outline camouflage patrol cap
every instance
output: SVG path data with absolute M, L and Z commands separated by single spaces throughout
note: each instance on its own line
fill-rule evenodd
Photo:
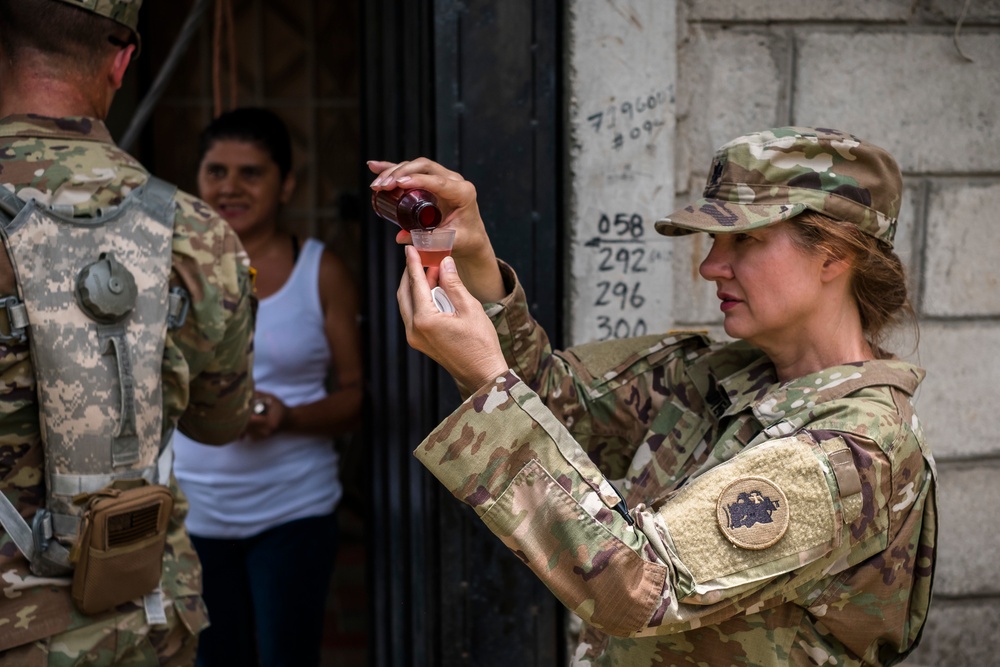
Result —
M 714 233 L 737 232 L 762 227 L 792 218 L 808 209 L 835 219 L 855 224 L 863 231 L 891 245 L 895 233 L 902 194 L 902 178 L 896 161 L 884 150 L 845 132 L 823 128 L 782 127 L 745 135 L 723 145 L 716 153 L 702 198 L 684 208 L 666 216 L 655 223 L 656 231 L 669 236 L 686 234 L 698 231 Z
M 143 0 L 57 0 L 108 18 L 129 28 L 138 36 L 137 28 L 139 11 Z

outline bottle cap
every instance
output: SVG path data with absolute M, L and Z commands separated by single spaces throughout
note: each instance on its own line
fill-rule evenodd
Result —
M 445 313 L 452 313 L 456 312 L 454 306 L 441 287 L 437 286 L 431 292 L 433 301 L 440 312 Z

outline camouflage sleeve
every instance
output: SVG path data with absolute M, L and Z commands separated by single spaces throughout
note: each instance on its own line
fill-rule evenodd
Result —
M 172 281 L 186 288 L 192 298 L 186 325 L 168 335 L 164 364 L 164 392 L 167 416 L 189 437 L 206 444 L 224 444 L 241 436 L 249 417 L 249 405 L 252 392 L 252 344 L 255 304 L 247 257 L 234 231 L 202 201 L 180 192 L 174 235 L 174 261 Z
M 470 397 L 417 448 L 414 455 L 459 499 L 472 507 L 490 530 L 518 555 L 569 609 L 597 628 L 616 636 L 639 636 L 682 632 L 795 599 L 810 603 L 826 591 L 835 574 L 885 549 L 889 494 L 871 484 L 885 486 L 889 465 L 873 444 L 864 480 L 837 463 L 847 445 L 842 439 L 821 444 L 807 432 L 759 444 L 690 481 L 654 507 L 638 506 L 631 511 L 632 525 L 616 509 L 620 497 L 562 423 L 512 371 Z M 913 498 L 925 496 L 924 480 L 918 478 Z M 854 535 L 854 525 L 867 527 Z
M 507 297 L 499 302 L 485 305 L 486 312 L 495 327 L 505 358 L 509 366 L 526 382 L 533 385 L 552 353 L 547 334 L 530 314 L 525 293 L 513 269 L 503 261 L 497 260 L 508 293 Z
M 648 424 L 634 418 L 635 411 L 621 405 L 622 400 L 645 401 L 645 398 L 623 397 L 621 392 L 609 391 L 607 387 L 617 381 L 611 378 L 613 368 L 619 365 L 630 367 L 632 377 L 639 373 L 640 382 L 647 381 L 647 386 L 635 388 L 640 395 L 647 396 L 653 389 L 648 384 L 654 381 L 652 377 L 641 377 L 641 371 L 654 365 L 663 367 L 666 357 L 675 356 L 683 347 L 685 352 L 706 348 L 707 339 L 692 335 L 688 341 L 660 334 L 616 341 L 592 343 L 561 351 L 552 351 L 546 332 L 531 316 L 524 291 L 513 269 L 501 261 L 499 265 L 509 294 L 503 301 L 486 305 L 486 313 L 494 324 L 506 361 L 515 374 L 541 396 L 558 421 L 567 424 L 577 442 L 608 475 L 615 479 L 621 478 Z M 599 397 L 591 388 L 601 386 Z M 678 365 L 673 372 L 682 371 Z

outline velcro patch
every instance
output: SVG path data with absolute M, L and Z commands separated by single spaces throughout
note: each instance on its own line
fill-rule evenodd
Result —
M 720 529 L 727 539 L 738 547 L 753 550 L 765 549 L 777 543 L 786 533 L 789 523 L 789 510 L 787 498 L 778 486 L 766 478 L 751 476 L 738 479 L 724 488 L 718 499 L 716 511 Z
M 794 436 L 768 441 L 741 451 L 737 456 L 694 477 L 667 498 L 658 508 L 679 561 L 690 574 L 695 589 L 679 591 L 685 602 L 711 603 L 718 600 L 708 594 L 767 579 L 815 561 L 840 544 L 843 526 L 835 507 L 836 481 L 821 449 L 806 432 Z M 740 492 L 750 494 L 755 491 L 760 494 L 759 503 L 751 503 L 770 509 L 771 524 L 758 520 L 768 512 L 749 512 L 739 515 Z M 729 528 L 730 516 L 740 525 Z M 748 546 L 738 546 L 735 537 Z M 765 546 L 781 533 L 780 539 Z

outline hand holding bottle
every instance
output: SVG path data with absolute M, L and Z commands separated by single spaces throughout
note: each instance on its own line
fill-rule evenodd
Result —
M 460 175 L 425 157 L 397 163 L 374 160 L 367 163 L 370 170 L 377 175 L 370 187 L 377 197 L 379 192 L 398 190 L 424 190 L 435 196 L 442 216 L 439 227 L 452 227 L 457 231 L 452 254 L 462 280 L 470 293 L 482 302 L 498 301 L 506 295 L 494 252 L 479 211 L 475 186 Z M 409 231 L 401 230 L 396 237 L 398 243 L 410 242 Z

